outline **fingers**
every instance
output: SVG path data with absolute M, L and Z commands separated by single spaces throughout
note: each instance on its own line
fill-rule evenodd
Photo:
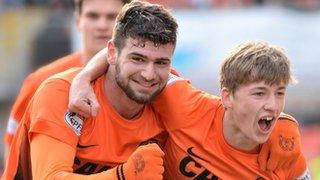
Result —
M 81 100 L 77 99 L 73 101 L 70 101 L 68 107 L 69 105 L 69 109 L 73 112 L 76 112 L 78 114 L 86 118 L 92 117 L 91 116 L 91 110 L 90 110 L 91 108 L 89 104 L 88 104 L 86 100 L 82 99 Z
M 292 167 L 297 161 L 299 157 L 300 156 L 295 156 L 297 157 L 290 159 L 292 160 L 288 160 L 283 164 L 282 168 L 283 168 L 287 169 Z
M 82 82 L 80 77 L 77 78 L 77 75 L 73 80 L 72 84 L 70 88 L 69 97 L 69 104 L 68 106 L 70 110 L 86 118 L 93 117 L 97 116 L 97 115 L 99 108 L 99 104 L 96 97 L 94 93 L 94 91 L 90 84 L 90 82 Z
M 164 156 L 164 152 L 162 150 L 159 146 L 158 144 L 154 143 L 149 143 L 151 144 L 144 145 L 147 151 L 151 152 L 154 156 L 155 155 L 162 157 Z
M 279 157 L 271 153 L 270 156 L 270 157 L 267 163 L 267 171 L 273 171 L 277 169 L 279 162 Z
M 263 144 L 259 154 L 258 157 L 258 161 L 260 168 L 264 171 L 266 171 L 268 158 L 269 158 L 269 149 L 268 144 Z
M 126 178 L 134 177 L 134 179 L 163 179 L 162 175 L 164 171 L 163 163 L 163 159 L 164 153 L 156 143 L 153 143 L 141 146 L 140 146 L 135 150 L 128 160 L 124 165 L 125 173 Z
M 267 142 L 263 146 L 259 155 L 258 160 L 260 166 L 262 170 L 273 171 L 282 168 L 287 168 L 294 164 L 298 157 L 301 149 L 300 138 L 299 130 L 297 125 L 295 122 L 283 119 L 278 121 Z
M 277 158 L 277 164 L 273 165 L 276 167 L 273 167 L 272 164 L 269 170 L 268 168 L 268 164 L 267 167 L 267 171 L 273 171 L 281 169 L 286 162 L 288 162 L 288 160 L 284 158 Z M 273 168 L 275 169 L 270 169 Z M 279 157 L 278 155 L 277 157 Z
M 96 97 L 94 93 L 91 93 L 90 96 L 89 100 L 90 108 L 90 112 L 91 116 L 96 117 L 99 109 L 100 107 Z

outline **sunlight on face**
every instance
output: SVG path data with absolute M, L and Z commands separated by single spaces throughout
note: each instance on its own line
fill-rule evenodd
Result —
M 238 133 L 242 134 L 244 139 L 247 139 L 248 143 L 254 146 L 265 142 L 274 128 L 276 120 L 284 108 L 285 100 L 286 85 L 282 84 L 269 85 L 263 82 L 254 82 L 252 83 L 246 84 L 239 87 L 235 92 L 233 96 L 231 94 L 231 101 L 232 107 L 227 110 L 231 113 L 234 124 L 239 131 Z
M 143 104 L 147 103 L 154 99 L 162 90 L 165 86 L 167 82 L 171 66 L 171 61 L 174 49 L 174 45 L 170 44 L 156 46 L 151 42 L 147 42 L 143 43 L 133 39 L 129 38 L 126 42 L 126 44 L 119 55 L 117 59 L 116 66 L 116 79 L 117 83 L 130 99 L 134 100 L 138 103 Z

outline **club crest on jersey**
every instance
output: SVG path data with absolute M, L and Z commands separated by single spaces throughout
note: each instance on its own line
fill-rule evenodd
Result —
M 78 137 L 79 136 L 81 135 L 81 131 L 83 126 L 83 120 L 82 116 L 79 115 L 75 113 L 68 110 L 65 115 L 65 121 L 68 125 L 75 133 Z

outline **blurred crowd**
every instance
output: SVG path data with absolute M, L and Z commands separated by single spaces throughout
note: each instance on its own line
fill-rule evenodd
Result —
M 221 8 L 231 8 L 246 7 L 264 5 L 281 5 L 298 9 L 303 10 L 316 10 L 320 8 L 320 0 L 148 0 L 149 2 L 161 4 L 171 8 L 178 9 L 203 8 L 209 9 L 214 8 L 220 9 Z M 73 4 L 73 0 L 1 0 L 0 3 L 1 7 L 15 7 L 38 6 L 48 6 L 61 9 L 67 9 L 72 8 Z

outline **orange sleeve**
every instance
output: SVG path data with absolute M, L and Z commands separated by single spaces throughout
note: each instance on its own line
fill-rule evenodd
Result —
M 32 167 L 32 173 L 33 179 L 65 179 L 69 180 L 88 179 L 117 179 L 116 177 L 115 168 L 100 173 L 89 175 L 83 175 L 72 173 L 73 169 L 72 168 L 76 151 L 74 148 L 67 144 L 51 137 L 44 135 L 39 134 L 35 134 L 32 139 L 30 144 L 31 150 L 30 148 Z
M 187 126 L 193 123 L 198 119 L 201 119 L 201 117 L 213 112 L 212 109 L 216 100 L 210 95 L 193 87 L 188 81 L 174 75 L 170 74 L 167 85 L 160 95 L 151 103 L 157 113 L 161 116 L 160 117 L 168 130 L 171 130 L 180 128 L 183 126 Z
M 32 100 L 32 106 L 30 112 L 30 120 L 31 118 L 29 133 L 29 140 L 31 141 L 33 133 L 43 134 L 57 139 L 73 147 L 77 146 L 78 138 L 73 128 L 68 125 L 65 120 L 65 115 L 67 111 L 68 97 L 70 83 L 62 79 L 55 78 L 48 79 L 39 87 Z
M 52 75 L 66 70 L 73 67 L 81 67 L 81 60 L 80 53 L 75 53 L 57 60 L 47 65 L 40 68 L 34 72 L 29 75 L 25 80 L 11 110 L 10 117 L 7 124 L 7 130 L 5 136 L 5 143 L 9 145 L 11 144 L 12 139 L 21 120 L 29 103 L 40 84 L 46 79 Z

